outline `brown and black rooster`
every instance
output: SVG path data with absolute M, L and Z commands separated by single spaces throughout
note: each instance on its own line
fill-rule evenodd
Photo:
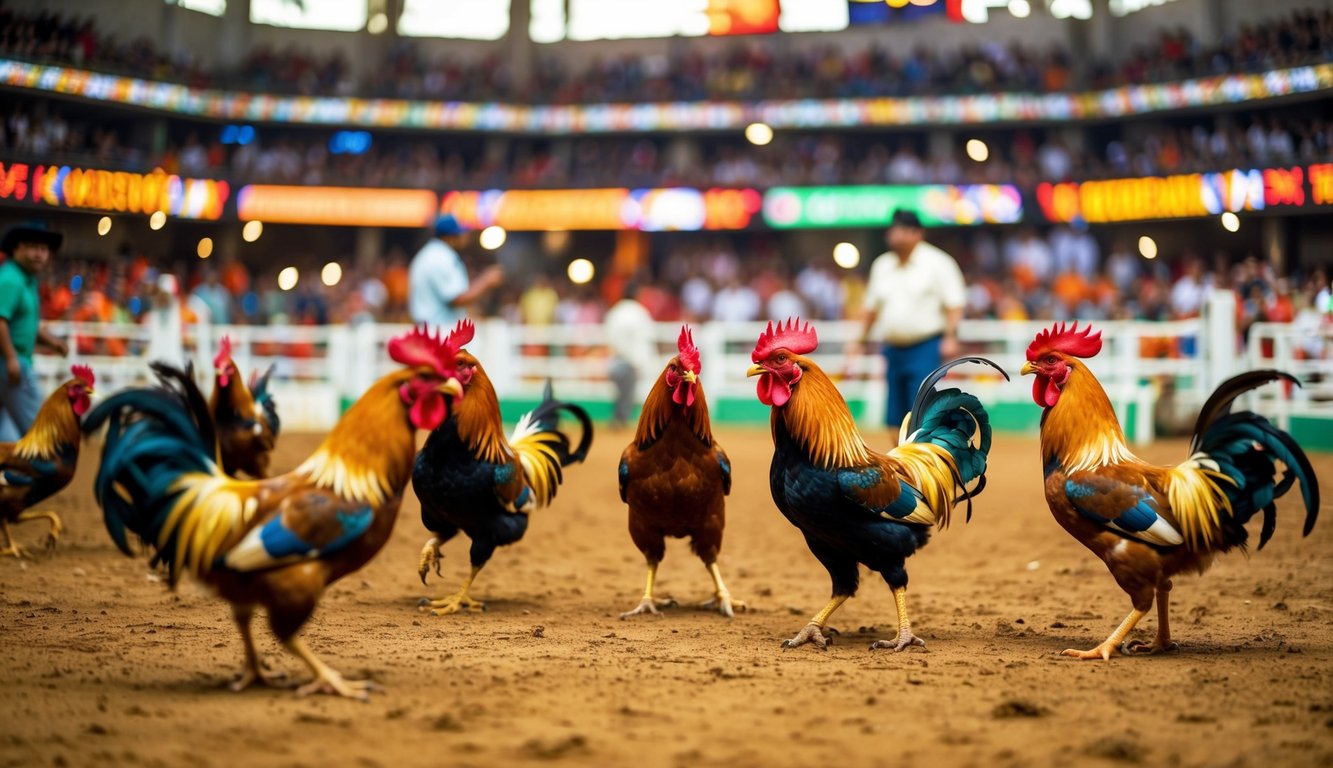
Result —
M 629 528 L 632 540 L 648 562 L 647 582 L 642 600 L 635 609 L 621 614 L 621 618 L 644 613 L 658 613 L 658 608 L 673 602 L 654 599 L 654 581 L 665 552 L 665 537 L 690 537 L 692 551 L 702 560 L 714 583 L 714 597 L 702 605 L 732 618 L 735 609 L 745 610 L 745 603 L 733 599 L 723 581 L 717 562 L 725 525 L 725 497 L 731 490 L 731 466 L 727 456 L 712 435 L 707 405 L 699 378 L 702 363 L 688 327 L 682 327 L 678 342 L 678 354 L 670 360 L 646 398 L 633 442 L 624 450 L 618 468 L 620 496 L 629 506 Z
M 81 441 L 79 419 L 89 408 L 94 385 L 94 374 L 88 366 L 76 365 L 71 368 L 71 377 L 46 399 L 27 433 L 17 442 L 0 444 L 0 521 L 7 545 L 0 553 L 21 558 L 23 552 L 11 535 L 10 524 L 41 518 L 49 519 L 48 546 L 55 546 L 64 528 L 56 512 L 36 510 L 32 507 L 66 487 L 75 473 Z
M 1153 466 L 1130 452 L 1109 397 L 1083 359 L 1095 356 L 1102 347 L 1100 332 L 1061 325 L 1041 332 L 1028 348 L 1022 374 L 1034 374 L 1033 399 L 1042 408 L 1041 449 L 1046 499 L 1057 523 L 1104 562 L 1133 605 L 1128 617 L 1101 643 L 1090 650 L 1068 649 L 1063 654 L 1081 659 L 1108 659 L 1114 654 L 1174 650 L 1169 627 L 1169 596 L 1175 574 L 1205 571 L 1216 556 L 1235 548 L 1245 549 L 1248 537 L 1245 525 L 1256 516 L 1262 516 L 1259 549 L 1268 541 L 1276 524 L 1276 501 L 1299 480 L 1305 508 L 1304 534 L 1310 534 L 1319 511 L 1319 487 L 1312 466 L 1296 440 L 1254 412 L 1231 412 L 1233 400 L 1252 389 L 1279 380 L 1297 383 L 1290 375 L 1274 370 L 1250 371 L 1223 382 L 1204 404 L 1195 427 L 1187 460 L 1175 466 Z M 1158 634 L 1154 643 L 1122 643 L 1156 600 Z
M 236 480 L 220 468 L 215 430 L 205 399 L 189 374 L 162 364 L 152 364 L 167 387 L 120 391 L 89 413 L 83 428 L 88 433 L 108 424 L 94 491 L 110 535 L 130 555 L 129 534 L 134 533 L 154 551 L 153 561 L 166 567 L 171 585 L 188 573 L 230 603 L 244 643 L 245 665 L 233 689 L 266 682 L 249 629 L 255 609 L 265 607 L 271 629 L 286 649 L 306 662 L 316 679 L 296 691 L 301 695 L 320 692 L 364 698 L 372 686 L 368 681 L 349 681 L 314 655 L 298 635 L 331 583 L 361 568 L 383 547 L 393 528 L 416 453 L 415 430 L 434 428 L 449 415 L 450 397 L 463 397 L 455 373 L 455 341 L 417 330 L 389 340 L 389 357 L 402 366 L 381 377 L 353 404 L 311 457 L 290 473 L 260 480 Z
M 227 474 L 235 476 L 242 471 L 255 478 L 266 477 L 280 427 L 276 405 L 267 385 L 274 370 L 271 365 L 261 377 L 252 373 L 249 386 L 244 382 L 232 357 L 232 344 L 229 336 L 221 338 L 219 351 L 214 360 L 215 384 L 209 403 L 209 409 L 216 426 L 223 468 Z

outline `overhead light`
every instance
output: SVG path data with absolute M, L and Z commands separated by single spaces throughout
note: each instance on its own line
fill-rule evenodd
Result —
M 156 211 L 150 216 L 149 223 L 150 228 L 155 231 L 162 229 L 166 222 L 166 214 L 162 211 Z
M 97 232 L 99 236 L 104 236 L 108 234 L 112 227 L 112 219 L 108 216 L 102 216 L 97 223 Z
M 497 225 L 491 225 L 482 230 L 479 236 L 479 243 L 481 247 L 487 250 L 495 250 L 501 247 L 506 241 L 507 237 L 507 233 L 505 229 Z
M 243 228 L 242 235 L 243 240 L 247 242 L 256 242 L 262 234 L 263 230 L 262 222 L 258 220 L 253 220 L 246 223 Z
M 1158 254 L 1158 247 L 1155 241 L 1150 237 L 1145 235 L 1140 237 L 1138 243 L 1139 251 L 1143 258 L 1151 260 L 1156 258 Z
M 284 291 L 290 291 L 298 283 L 299 275 L 297 268 L 290 266 L 283 269 L 279 272 L 277 280 L 279 288 Z
M 1031 12 L 1031 6 L 1028 0 L 1009 0 L 1007 8 L 1010 14 L 1016 18 L 1027 18 Z
M 989 156 L 989 150 L 987 145 L 984 141 L 977 139 L 971 139 L 966 142 L 965 149 L 969 158 L 977 162 L 985 162 Z
M 212 255 L 214 246 L 212 239 L 208 237 L 204 237 L 199 242 L 197 246 L 197 254 L 200 259 L 207 259 Z
M 1233 212 L 1227 211 L 1222 214 L 1220 218 L 1222 227 L 1229 232 L 1236 233 L 1240 227 L 1240 221 L 1238 216 Z
M 379 35 L 386 31 L 388 24 L 388 19 L 386 14 L 381 12 L 373 15 L 369 18 L 366 28 L 369 33 L 373 35 Z
M 578 258 L 569 263 L 567 271 L 569 279 L 574 283 L 582 285 L 591 281 L 595 273 L 595 268 L 590 260 L 583 258 Z
M 321 279 L 324 285 L 332 287 L 337 285 L 341 280 L 343 272 L 342 267 L 336 262 L 330 262 L 325 264 L 321 271 Z
M 833 258 L 836 264 L 845 269 L 853 269 L 859 265 L 860 261 L 860 251 L 856 246 L 848 242 L 840 242 L 833 247 Z
M 758 146 L 763 146 L 768 144 L 773 140 L 774 132 L 770 126 L 761 122 L 756 122 L 748 125 L 745 129 L 744 133 L 747 140 L 752 144 Z

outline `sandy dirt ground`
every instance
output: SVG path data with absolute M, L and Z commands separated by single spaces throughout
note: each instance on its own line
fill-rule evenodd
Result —
M 734 594 L 751 607 L 733 620 L 688 607 L 621 622 L 617 614 L 636 605 L 645 573 L 616 490 L 615 465 L 630 433 L 600 431 L 588 464 L 571 469 L 555 506 L 536 515 L 526 540 L 497 554 L 472 593 L 489 604 L 486 613 L 437 617 L 417 613 L 417 599 L 452 592 L 467 569 L 463 537 L 446 547 L 445 580 L 423 588 L 416 575 L 417 553 L 426 536 L 410 491 L 390 544 L 367 568 L 335 585 L 304 632 L 314 650 L 349 676 L 370 676 L 386 689 L 367 703 L 264 689 L 235 694 L 225 688 L 241 664 L 241 645 L 227 606 L 188 584 L 173 594 L 150 576 L 144 559 L 125 558 L 111 544 L 89 492 L 97 455 L 89 445 L 73 486 L 49 505 L 66 517 L 68 535 L 53 554 L 39 551 L 45 523 L 28 523 L 17 530 L 36 558 L 0 561 L 0 765 L 333 766 L 586 764 L 650 766 L 897 765 L 1024 766 L 1039 765 L 1286 766 L 1333 765 L 1333 513 L 1303 540 L 1297 502 L 1284 499 L 1275 538 L 1263 552 L 1225 557 L 1206 576 L 1179 578 L 1173 596 L 1174 632 L 1182 647 L 1172 655 L 1081 662 L 1059 656 L 1062 648 L 1095 646 L 1124 616 L 1129 604 L 1105 569 L 1053 522 L 1042 498 L 1035 437 L 997 439 L 989 487 L 977 503 L 973 522 L 944 531 L 908 563 L 913 626 L 930 648 L 898 654 L 866 649 L 871 641 L 896 636 L 891 593 L 874 577 L 830 622 L 841 633 L 828 651 L 779 649 L 828 598 L 828 577 L 773 505 L 766 484 L 771 445 L 765 429 L 721 432 L 736 472 L 721 563 Z M 672 542 L 660 574 L 660 592 L 689 604 L 709 596 L 708 575 L 683 542 Z M 302 681 L 308 673 L 256 623 L 260 646 L 273 667 Z M 314 436 L 284 436 L 275 466 L 289 469 L 314 448 Z M 1142 452 L 1149 459 L 1172 464 L 1185 456 L 1182 442 L 1164 442 Z M 1328 497 L 1333 496 L 1333 455 L 1314 457 Z M 1156 622 L 1149 616 L 1136 635 L 1149 640 Z

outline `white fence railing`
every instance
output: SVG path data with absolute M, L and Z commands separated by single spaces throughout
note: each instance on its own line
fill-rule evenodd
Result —
M 386 341 L 409 327 L 369 324 L 350 326 L 188 326 L 177 346 L 155 344 L 149 326 L 56 323 L 52 330 L 71 339 L 71 359 L 38 356 L 37 369 L 49 386 L 66 376 L 70 362 L 91 364 L 101 393 L 149 381 L 148 350 L 174 349 L 193 362 L 202 385 L 212 376 L 212 359 L 222 334 L 231 337 L 235 362 L 247 373 L 274 366 L 273 389 L 291 430 L 326 430 L 335 422 L 343 406 L 393 366 L 384 349 Z M 1137 441 L 1150 440 L 1163 382 L 1169 383 L 1176 408 L 1196 408 L 1222 377 L 1246 368 L 1269 367 L 1290 371 L 1308 385 L 1303 389 L 1268 387 L 1247 405 L 1284 420 L 1294 411 L 1333 416 L 1333 342 L 1328 331 L 1312 334 L 1290 325 L 1255 325 L 1244 355 L 1236 338 L 1218 326 L 1230 327 L 1231 315 L 1225 306 L 1199 320 L 1163 323 L 1099 322 L 1105 348 L 1090 364 Z M 608 328 L 601 325 L 513 326 L 499 320 L 482 320 L 470 347 L 483 361 L 501 399 L 536 399 L 546 378 L 552 379 L 561 397 L 574 400 L 609 400 L 614 392 L 609 376 Z M 987 404 L 1029 402 L 1031 382 L 1018 376 L 1029 343 L 1046 322 L 967 321 L 959 329 L 965 352 L 990 357 L 1013 377 L 1007 382 L 985 366 L 961 366 L 954 376 Z M 725 408 L 728 399 L 754 398 L 754 382 L 745 376 L 752 348 L 764 325 L 707 323 L 693 330 L 703 363 L 703 383 L 715 408 Z M 878 424 L 884 412 L 884 360 L 876 353 L 849 357 L 848 345 L 859 337 L 859 323 L 826 322 L 818 324 L 820 348 L 812 357 L 837 381 L 846 398 L 864 402 L 863 421 Z M 657 339 L 662 364 L 674 353 L 679 324 L 660 324 Z M 640 381 L 642 391 L 652 382 Z

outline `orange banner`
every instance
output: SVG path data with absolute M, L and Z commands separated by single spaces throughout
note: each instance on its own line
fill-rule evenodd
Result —
M 436 215 L 438 199 L 434 192 L 427 190 L 249 185 L 241 189 L 237 197 L 238 217 L 242 220 L 259 220 L 266 223 L 317 224 L 353 226 L 421 227 L 433 221 Z

